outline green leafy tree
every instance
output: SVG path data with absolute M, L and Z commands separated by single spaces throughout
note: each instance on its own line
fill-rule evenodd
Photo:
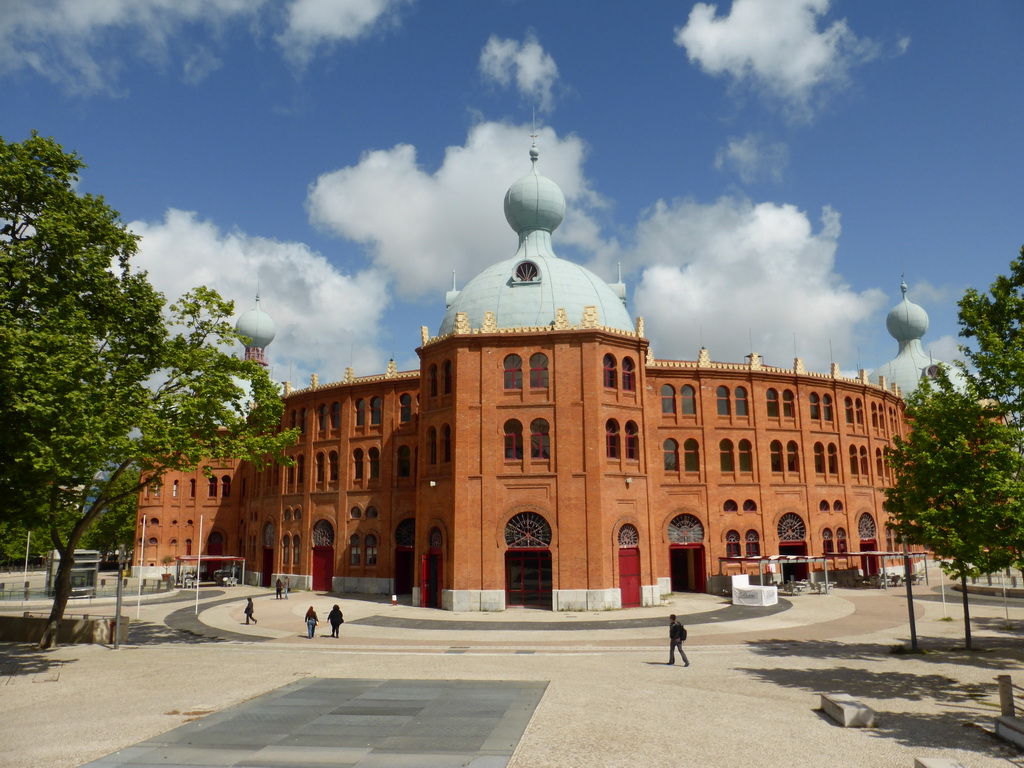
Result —
M 115 482 L 115 487 L 111 494 L 117 501 L 112 502 L 97 518 L 94 523 L 83 535 L 81 542 L 82 548 L 98 550 L 106 559 L 114 559 L 119 548 L 123 547 L 126 553 L 133 552 L 138 506 L 137 491 L 141 484 L 139 470 L 131 469 L 121 475 Z
M 238 359 L 225 351 L 240 340 L 230 322 L 234 307 L 210 289 L 198 287 L 168 308 L 145 274 L 130 267 L 138 242 L 103 199 L 75 191 L 82 159 L 36 133 L 21 143 L 0 142 L 0 361 L 0 500 L 4 520 L 22 520 L 28 527 L 45 529 L 52 545 L 61 555 L 50 621 L 39 647 L 52 646 L 69 597 L 74 550 L 98 518 L 171 470 L 193 471 L 206 456 L 247 459 L 262 467 L 268 456 L 278 456 L 296 436 L 278 430 L 283 407 L 277 388 L 259 364 Z M 137 483 L 123 483 L 122 478 L 137 473 Z

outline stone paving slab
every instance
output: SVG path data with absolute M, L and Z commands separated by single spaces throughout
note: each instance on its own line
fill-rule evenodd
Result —
M 505 768 L 548 686 L 546 682 L 430 680 L 373 680 L 343 679 L 308 679 L 292 683 L 246 703 L 211 715 L 87 764 L 81 768 L 109 768 L 194 766 L 198 768 L 293 768 L 324 765 L 358 768 L 447 767 Z

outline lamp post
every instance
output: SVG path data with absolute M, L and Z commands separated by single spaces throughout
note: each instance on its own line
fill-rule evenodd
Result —
M 121 545 L 118 548 L 118 567 L 116 597 L 114 650 L 120 649 L 119 648 L 121 617 L 122 597 L 123 575 L 126 558 L 125 546 Z

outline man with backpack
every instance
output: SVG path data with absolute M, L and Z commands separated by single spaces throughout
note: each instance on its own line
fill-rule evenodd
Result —
M 688 658 L 682 648 L 682 642 L 686 639 L 687 635 L 686 629 L 676 619 L 676 614 L 670 615 L 669 635 L 670 639 L 670 656 L 669 665 L 674 665 L 675 652 L 678 651 L 685 667 L 689 666 Z

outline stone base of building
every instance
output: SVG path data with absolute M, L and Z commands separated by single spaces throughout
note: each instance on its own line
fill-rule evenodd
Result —
M 662 590 L 660 584 L 655 585 L 641 586 L 641 604 L 645 607 L 657 606 L 661 604 L 661 600 Z
M 672 593 L 671 581 L 670 577 L 657 578 L 657 585 L 660 595 L 666 595 Z
M 587 611 L 616 610 L 622 607 L 620 589 L 582 590 L 553 590 L 552 597 L 552 606 L 554 611 Z
M 441 606 L 443 610 L 471 612 L 481 612 L 504 611 L 506 607 L 504 590 L 442 590 L 441 599 Z
M 332 582 L 332 593 L 344 593 L 374 595 L 392 595 L 394 588 L 394 580 L 389 578 L 351 577 L 333 577 Z

